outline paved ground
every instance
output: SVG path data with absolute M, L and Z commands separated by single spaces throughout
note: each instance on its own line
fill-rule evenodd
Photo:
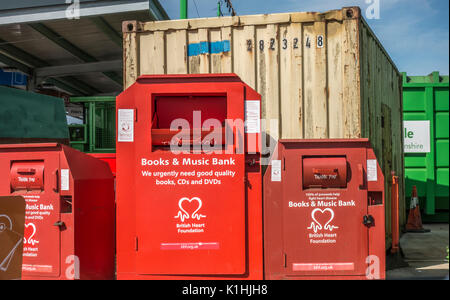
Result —
M 415 279 L 419 280 L 424 279 L 448 279 L 449 271 L 449 263 L 445 259 L 447 255 L 446 249 L 449 244 L 449 224 L 425 224 L 424 228 L 432 230 L 428 233 L 406 233 L 401 237 L 400 244 L 404 254 L 404 260 L 410 266 L 387 271 L 387 279 L 392 280 Z

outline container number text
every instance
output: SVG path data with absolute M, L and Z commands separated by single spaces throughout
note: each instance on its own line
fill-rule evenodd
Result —
M 277 42 L 276 38 L 272 38 L 268 41 L 262 40 L 257 41 L 257 46 L 261 52 L 265 51 L 267 49 L 272 50 L 270 51 L 276 50 Z M 281 40 L 281 46 L 280 44 L 281 49 L 286 50 L 291 47 L 294 49 L 298 49 L 300 45 L 300 38 L 293 38 L 290 46 L 290 41 L 285 38 Z M 323 48 L 325 44 L 325 40 L 323 35 L 318 35 L 316 39 L 317 43 L 316 44 L 317 48 Z M 253 51 L 254 46 L 253 45 L 253 40 L 248 39 L 246 44 L 247 46 L 247 51 Z M 311 39 L 308 35 L 305 39 L 305 48 L 311 48 Z

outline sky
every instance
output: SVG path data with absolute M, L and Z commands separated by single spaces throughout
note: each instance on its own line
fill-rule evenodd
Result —
M 427 75 L 434 71 L 438 71 L 443 75 L 449 75 L 449 0 L 308 0 L 231 0 L 237 15 L 262 14 L 308 11 L 324 12 L 328 10 L 341 8 L 347 6 L 359 6 L 365 19 L 387 51 L 400 71 L 405 72 L 409 75 Z M 216 17 L 218 0 L 189 0 L 188 18 Z M 159 0 L 172 20 L 179 18 L 179 6 L 180 0 Z

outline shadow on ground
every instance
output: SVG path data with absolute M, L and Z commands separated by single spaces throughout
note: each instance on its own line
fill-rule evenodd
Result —
M 402 265 L 401 260 L 393 262 L 393 257 L 388 257 L 388 266 L 390 263 L 392 267 L 387 272 L 387 280 L 441 280 L 449 278 L 449 264 L 446 260 L 447 254 L 446 250 L 449 243 L 449 224 L 427 224 L 423 226 L 431 231 L 427 233 L 407 233 L 403 234 L 400 240 L 400 245 L 403 252 L 402 260 L 407 263 Z M 398 257 L 394 257 L 394 260 L 400 259 Z

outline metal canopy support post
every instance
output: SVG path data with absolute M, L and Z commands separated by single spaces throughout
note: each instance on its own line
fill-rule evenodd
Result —
M 187 19 L 188 15 L 188 0 L 180 0 L 180 19 Z
M 93 152 L 94 151 L 94 147 L 95 139 L 94 141 L 95 129 L 95 102 L 90 102 L 88 103 L 89 111 L 89 117 L 88 115 L 89 121 L 89 125 L 90 123 L 89 130 L 89 152 Z

